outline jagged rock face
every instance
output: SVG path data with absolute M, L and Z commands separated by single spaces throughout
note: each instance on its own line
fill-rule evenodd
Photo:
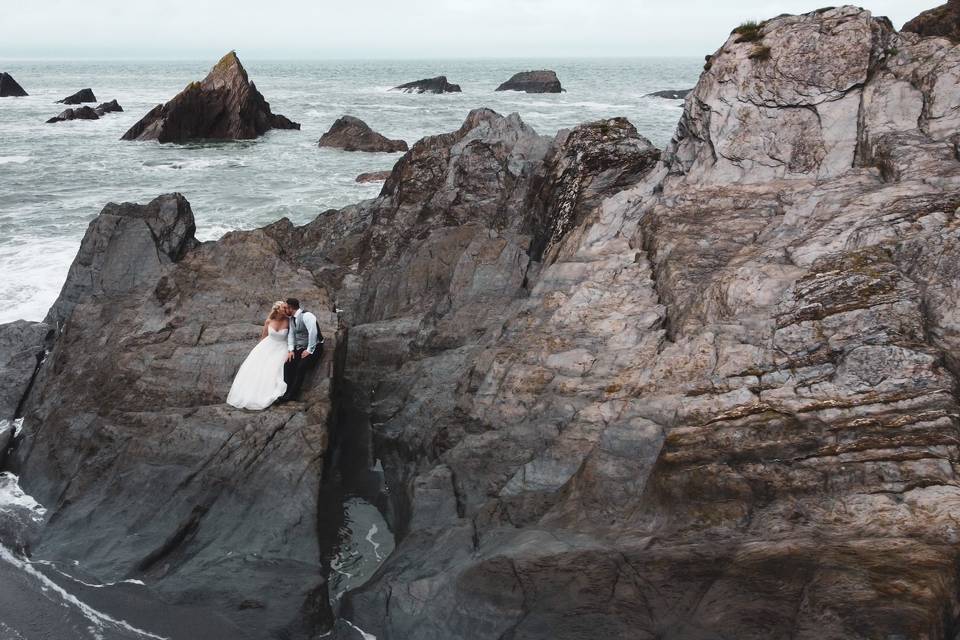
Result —
M 0 74 L 0 97 L 23 97 L 29 95 L 16 81 L 9 73 L 4 72 Z
M 562 90 L 561 84 L 555 72 L 551 70 L 539 70 L 535 71 L 530 71 L 520 72 L 514 75 L 507 81 L 498 86 L 496 91 L 522 91 L 528 93 L 560 93 Z
M 428 93 L 439 94 L 446 93 L 461 92 L 460 85 L 449 83 L 446 76 L 439 76 L 432 78 L 424 79 L 406 83 L 392 89 L 406 93 Z
M 406 142 L 402 140 L 392 140 L 373 130 L 363 121 L 353 116 L 345 115 L 335 121 L 328 131 L 322 135 L 317 146 L 341 149 L 345 151 L 356 151 L 393 153 L 409 150 Z
M 57 101 L 58 103 L 76 105 L 88 102 L 96 102 L 97 100 L 91 88 L 85 88 L 61 100 Z
M 956 624 L 960 490 L 952 460 L 957 458 L 960 270 L 960 167 L 952 140 L 958 54 L 940 41 L 896 32 L 865 11 L 845 7 L 765 22 L 760 43 L 727 42 L 688 100 L 670 157 L 633 183 L 597 197 L 560 229 L 539 264 L 531 261 L 513 295 L 490 298 L 495 314 L 456 315 L 459 341 L 443 325 L 478 288 L 466 279 L 424 318 L 411 313 L 424 302 L 355 316 L 347 372 L 364 372 L 377 455 L 391 476 L 394 524 L 403 540 L 372 582 L 349 595 L 345 613 L 377 637 L 428 638 L 770 638 L 951 637 Z M 398 164 L 382 196 L 433 204 L 452 182 L 436 165 L 457 162 L 454 145 L 427 174 L 409 169 L 417 147 Z M 474 250 L 489 282 L 525 263 Z M 462 260 L 446 258 L 421 277 L 434 282 L 462 269 Z M 403 267 L 382 239 L 372 245 L 379 270 Z M 757 45 L 770 47 L 770 66 L 748 56 Z M 411 236 L 426 244 L 438 226 Z M 327 231 L 343 234 L 342 220 L 333 218 Z M 535 162 L 543 172 L 556 149 Z M 357 286 L 347 274 L 341 297 Z
M 233 625 L 229 637 L 312 637 L 330 624 L 317 532 L 317 501 L 332 408 L 331 373 L 338 353 L 336 320 L 328 295 L 306 272 L 284 258 L 282 249 L 264 231 L 234 232 L 215 243 L 197 244 L 192 213 L 184 197 L 174 193 L 143 205 L 108 205 L 89 227 L 62 293 L 47 319 L 60 333 L 25 405 L 24 440 L 16 449 L 13 462 L 25 489 L 49 509 L 49 517 L 33 554 L 63 563 L 76 560 L 103 582 L 139 577 L 171 604 L 193 606 Z M 286 295 L 298 296 L 317 315 L 327 339 L 327 357 L 303 402 L 254 414 L 222 404 L 239 364 L 259 338 L 260 326 L 273 300 Z
M 0 325 L 0 399 L 0 422 L 12 420 L 26 392 L 38 363 L 44 352 L 49 326 L 43 323 L 20 321 Z M 0 441 L 0 459 L 6 448 Z
M 96 113 L 100 116 L 113 112 L 123 112 L 123 108 L 118 104 L 117 100 L 113 100 L 99 105 L 95 108 Z
M 217 63 L 202 82 L 193 82 L 166 104 L 156 106 L 124 134 L 122 140 L 156 140 L 162 143 L 206 139 L 228 140 L 255 139 L 271 129 L 300 129 L 300 125 L 279 114 L 273 114 L 268 103 L 249 79 L 245 70 L 234 52 L 230 52 Z
M 955 43 L 960 42 L 960 0 L 949 0 L 946 4 L 926 11 L 904 24 L 902 31 L 916 33 L 923 36 L 944 37 Z
M 65 110 L 56 116 L 47 120 L 46 123 L 55 123 L 65 121 L 78 119 L 89 120 L 94 120 L 99 119 L 100 115 L 97 111 L 90 107 L 85 106 L 76 109 L 70 108 Z

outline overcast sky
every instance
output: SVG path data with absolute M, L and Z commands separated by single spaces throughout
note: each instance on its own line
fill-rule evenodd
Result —
M 0 42 L 0 58 L 146 58 L 169 59 L 213 58 L 232 48 L 248 58 L 433 58 L 603 56 L 699 56 L 717 49 L 731 29 L 744 20 L 769 18 L 782 13 L 797 13 L 815 10 L 830 0 L 336 0 L 91 0 L 0 0 L 3 27 Z M 936 0 L 865 0 L 862 4 L 876 15 L 888 15 L 897 27 L 920 12 L 942 3 Z

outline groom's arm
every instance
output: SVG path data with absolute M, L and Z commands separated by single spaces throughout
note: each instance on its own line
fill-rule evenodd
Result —
M 312 313 L 309 314 L 305 314 L 304 318 L 308 333 L 308 342 L 307 351 L 311 354 L 315 353 L 318 340 L 319 331 L 317 319 Z

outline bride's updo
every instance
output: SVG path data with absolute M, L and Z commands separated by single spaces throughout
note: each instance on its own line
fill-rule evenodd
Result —
M 276 301 L 272 306 L 269 314 L 268 319 L 275 320 L 283 317 L 287 314 L 284 313 L 286 304 L 283 300 L 279 301 Z

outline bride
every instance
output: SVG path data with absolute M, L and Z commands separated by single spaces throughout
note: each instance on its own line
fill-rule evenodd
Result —
M 239 368 L 228 395 L 226 402 L 237 408 L 255 410 L 265 409 L 285 393 L 287 385 L 284 381 L 284 365 L 288 355 L 287 335 L 289 328 L 289 309 L 284 301 L 277 301 L 273 305 L 261 332 L 261 339 L 253 349 Z

